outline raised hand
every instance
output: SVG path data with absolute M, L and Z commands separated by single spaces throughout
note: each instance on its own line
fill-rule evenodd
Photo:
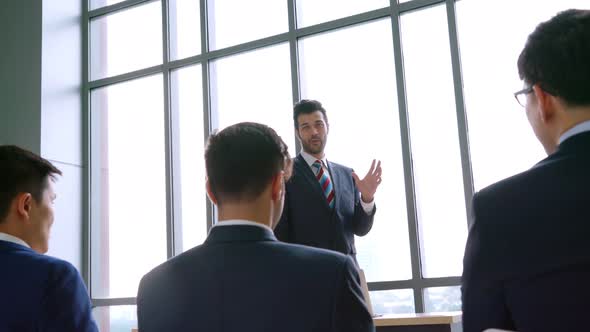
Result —
M 375 193 L 382 180 L 381 176 L 382 174 L 381 161 L 377 161 L 374 159 L 369 170 L 363 179 L 361 180 L 355 172 L 352 173 L 355 183 L 358 189 L 361 193 L 361 199 L 366 203 L 372 202 L 374 198 Z

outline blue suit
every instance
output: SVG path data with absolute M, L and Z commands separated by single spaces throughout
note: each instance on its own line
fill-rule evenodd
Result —
M 355 185 L 352 175 L 352 169 L 329 161 L 328 166 L 335 194 L 335 207 L 331 209 L 316 177 L 303 157 L 299 154 L 293 163 L 293 175 L 286 185 L 286 194 L 284 210 L 280 221 L 275 230 L 276 237 L 282 241 L 337 251 L 355 258 L 356 252 L 354 240 L 354 235 L 363 236 L 367 234 L 372 227 L 376 206 L 370 213 L 366 213 L 361 205 L 359 192 Z
M 479 332 L 488 328 L 500 328 L 509 330 L 542 332 L 547 331 L 587 331 L 590 291 L 590 131 L 570 137 L 559 145 L 558 150 L 529 170 L 497 183 L 481 191 L 474 196 L 472 206 L 472 217 L 464 260 L 464 270 L 462 278 L 463 304 L 463 323 L 465 332 Z
M 215 226 L 204 243 L 160 265 L 143 277 L 138 290 L 137 303 L 139 332 L 172 331 L 241 332 L 312 332 L 355 332 L 374 331 L 372 319 L 365 305 L 356 268 L 350 258 L 334 252 L 278 242 L 270 229 L 247 225 Z
M 0 331 L 29 332 L 47 332 L 51 331 L 70 332 L 94 332 L 98 331 L 91 314 L 91 306 L 86 288 L 77 270 L 68 262 L 48 256 L 39 254 L 29 248 L 22 245 L 0 240 Z

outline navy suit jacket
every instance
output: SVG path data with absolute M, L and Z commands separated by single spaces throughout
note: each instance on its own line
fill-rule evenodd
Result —
M 567 139 L 559 146 L 557 151 L 528 171 L 499 182 L 477 193 L 473 198 L 472 217 L 464 260 L 464 269 L 462 278 L 463 316 L 464 332 L 479 332 L 487 328 L 501 328 L 523 332 L 530 331 L 588 331 L 588 313 L 590 309 L 590 131 Z
M 27 247 L 10 242 L 0 240 L 0 331 L 29 332 L 97 332 L 98 330 L 92 317 L 90 302 L 86 288 L 77 270 L 68 262 L 48 256 L 39 254 Z
M 138 290 L 137 303 L 139 332 L 170 331 L 245 332 L 303 332 L 312 331 L 323 332 L 374 331 L 372 319 L 365 306 L 357 272 L 351 258 L 329 251 L 279 242 L 269 230 L 254 225 L 215 226 L 204 243 L 160 265 L 143 277 Z
M 369 232 L 372 226 L 376 207 L 370 213 L 366 213 L 361 205 L 359 192 L 355 185 L 352 175 L 352 169 L 332 162 L 327 162 L 335 194 L 335 205 L 332 210 L 328 204 L 320 185 L 313 172 L 303 157 L 299 154 L 293 163 L 293 175 L 286 185 L 285 205 L 281 219 L 275 230 L 276 237 L 282 241 L 337 251 L 355 257 L 356 251 L 354 240 L 354 235 L 363 236 Z

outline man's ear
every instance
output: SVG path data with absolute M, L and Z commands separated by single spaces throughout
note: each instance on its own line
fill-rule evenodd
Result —
M 278 172 L 280 173 L 275 174 L 275 176 L 273 176 L 271 187 L 271 197 L 273 201 L 277 201 L 277 200 L 281 199 L 283 193 L 284 187 L 284 176 L 285 172 L 283 171 Z
M 19 193 L 15 198 L 13 204 L 17 205 L 16 206 L 16 211 L 19 216 L 24 218 L 29 219 L 33 201 L 33 196 L 29 193 Z
M 536 83 L 533 87 L 534 96 L 536 100 L 540 117 L 543 122 L 546 123 L 550 122 L 554 117 L 556 113 L 557 99 L 556 97 L 548 93 L 544 90 Z
M 217 205 L 217 200 L 211 189 L 209 181 L 207 177 L 206 184 L 206 191 L 209 198 L 213 204 Z

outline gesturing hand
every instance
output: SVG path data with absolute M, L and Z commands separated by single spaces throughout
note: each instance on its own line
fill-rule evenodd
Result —
M 375 193 L 377 189 L 382 180 L 381 176 L 382 174 L 381 161 L 376 162 L 376 160 L 374 159 L 369 170 L 363 179 L 361 180 L 355 172 L 352 173 L 355 183 L 357 187 L 361 193 L 361 199 L 366 203 L 373 201 Z

